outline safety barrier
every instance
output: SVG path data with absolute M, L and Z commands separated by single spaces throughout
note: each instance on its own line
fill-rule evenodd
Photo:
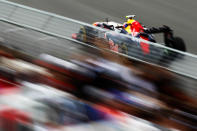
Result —
M 39 31 L 47 33 L 51 35 L 60 37 L 67 40 L 77 42 L 71 38 L 71 35 L 80 31 L 81 27 L 89 27 L 96 31 L 97 38 L 103 38 L 106 31 L 98 28 L 93 27 L 92 25 L 61 16 L 54 14 L 42 11 L 21 5 L 6 1 L 0 1 L 0 19 L 4 21 L 10 22 Z M 185 76 L 190 77 L 197 80 L 197 56 L 189 53 L 187 53 L 172 49 L 156 43 L 146 42 L 131 37 L 125 36 L 130 39 L 134 40 L 133 44 L 126 42 L 121 43 L 125 46 L 126 44 L 126 51 L 121 51 L 126 54 L 123 56 L 125 56 L 137 59 L 143 61 L 152 63 L 167 68 L 167 69 Z M 60 45 L 64 43 L 58 43 L 56 40 L 48 42 L 48 44 L 42 45 L 37 48 L 30 48 L 30 44 L 39 44 L 35 42 L 38 35 L 32 34 L 26 34 L 24 30 L 23 34 L 27 37 L 23 38 L 19 38 L 24 40 L 23 41 L 24 50 L 32 50 L 35 55 L 39 48 L 40 52 L 43 52 L 40 50 L 53 50 L 53 54 L 60 53 L 62 51 L 61 47 L 66 45 Z M 21 31 L 17 31 L 17 29 L 12 29 L 6 31 L 2 33 L 8 43 L 16 42 L 20 40 L 13 40 L 17 36 L 21 35 Z M 140 45 L 141 42 L 150 45 L 150 53 L 147 55 L 144 54 L 143 50 L 141 50 Z M 86 37 L 91 37 L 96 34 L 86 34 Z M 49 47 L 56 44 L 56 50 Z M 84 41 L 79 42 L 79 44 L 85 44 Z M 30 39 L 34 39 L 34 42 L 30 41 Z

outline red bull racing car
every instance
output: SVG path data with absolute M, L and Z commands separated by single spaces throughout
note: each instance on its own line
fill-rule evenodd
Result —
M 183 56 L 176 52 L 175 50 L 183 51 L 187 51 L 186 50 L 185 44 L 182 38 L 173 36 L 173 30 L 166 26 L 161 27 L 157 28 L 153 27 L 154 28 L 147 28 L 144 26 L 139 22 L 134 19 L 135 15 L 128 15 L 130 16 L 126 16 L 127 20 L 128 21 L 123 24 L 121 24 L 114 22 L 106 20 L 105 22 L 96 22 L 92 24 L 95 26 L 100 28 L 96 28 L 95 28 L 88 26 L 82 26 L 78 33 L 72 34 L 72 38 L 90 44 L 95 44 L 95 40 L 96 40 L 100 39 L 99 43 L 107 43 L 108 45 L 108 49 L 121 53 L 126 54 L 129 56 L 135 57 L 146 61 L 155 63 L 159 64 L 164 63 L 168 63 L 172 60 L 173 60 L 179 56 Z M 157 42 L 156 41 L 154 34 L 164 33 L 164 45 L 160 44 L 153 44 Z M 98 29 L 101 28 L 106 30 L 102 30 Z

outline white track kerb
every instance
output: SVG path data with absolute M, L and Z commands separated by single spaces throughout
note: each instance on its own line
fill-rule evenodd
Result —
M 77 33 L 82 26 L 88 26 L 94 28 L 100 32 L 103 33 L 106 31 L 96 27 L 95 27 L 90 24 L 89 24 L 72 19 L 54 14 L 25 6 L 18 4 L 10 2 L 4 0 L 0 0 L 0 20 L 3 22 L 7 22 L 12 24 L 19 25 L 25 28 L 31 29 L 35 31 L 36 30 L 45 34 L 49 34 L 50 35 L 55 36 L 58 38 L 65 39 L 76 42 L 83 45 L 90 46 L 82 42 L 78 42 L 78 41 L 72 39 L 71 36 L 73 33 Z M 182 75 L 195 79 L 197 79 L 197 57 L 196 55 L 180 51 L 166 47 L 160 44 L 148 42 L 147 41 L 145 42 L 149 44 L 156 47 L 168 50 L 175 52 L 184 56 L 182 59 L 179 59 L 171 62 L 170 64 L 163 67 L 169 70 Z M 119 54 L 130 58 L 133 59 L 137 60 L 142 61 L 131 56 L 123 55 L 125 54 Z M 151 58 L 154 60 L 154 59 L 157 54 L 153 54 L 155 55 Z M 96 48 L 96 47 L 91 46 L 91 47 Z

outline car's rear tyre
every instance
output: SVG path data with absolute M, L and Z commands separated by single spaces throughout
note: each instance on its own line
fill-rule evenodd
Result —
M 172 41 L 171 47 L 172 46 L 171 48 L 181 51 L 185 52 L 186 51 L 186 47 L 184 42 L 182 38 L 178 37 L 174 37 Z M 169 53 L 171 57 L 172 60 L 174 60 L 174 59 L 179 57 L 180 58 L 181 58 L 185 55 L 176 52 L 174 51 L 169 51 Z
M 180 51 L 184 51 L 185 53 L 186 49 L 185 43 L 182 38 L 178 37 L 173 37 L 172 39 L 167 42 L 169 43 L 166 43 L 166 46 Z
M 169 50 L 167 48 L 166 53 L 163 57 L 160 62 L 160 64 L 165 64 L 166 67 L 171 61 L 175 61 L 174 60 L 183 58 L 184 54 L 181 54 L 175 51 Z M 171 48 L 174 49 L 185 52 L 186 51 L 186 47 L 184 42 L 182 38 L 178 37 L 173 37 L 172 39 L 167 42 L 169 43 L 166 43 L 166 46 Z
M 184 51 L 185 53 L 186 49 L 185 43 L 182 38 L 178 37 L 174 37 L 173 40 L 173 46 L 172 44 L 173 47 L 172 48 L 182 51 Z

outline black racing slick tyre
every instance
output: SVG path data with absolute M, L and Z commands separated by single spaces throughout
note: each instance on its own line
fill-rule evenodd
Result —
M 86 28 L 85 27 L 81 27 L 78 34 L 77 38 L 79 41 L 86 42 L 87 40 Z
M 179 51 L 184 51 L 185 53 L 186 49 L 185 43 L 182 38 L 178 37 L 174 37 L 173 40 L 173 45 L 172 45 L 174 49 L 181 50 Z
M 128 48 L 126 44 L 125 43 L 121 43 L 120 47 L 120 51 L 118 52 L 128 55 Z
M 182 59 L 184 56 L 184 55 L 179 53 L 175 51 L 169 50 L 168 49 L 166 54 L 165 52 L 165 54 L 161 60 L 159 64 L 164 64 L 165 66 L 169 65 L 172 61 L 174 61 L 178 59 Z M 186 47 L 184 42 L 182 38 L 178 37 L 173 37 L 166 45 L 166 46 L 174 49 L 177 50 L 185 52 L 186 51 Z
M 94 41 L 95 37 L 98 37 L 98 33 L 97 30 L 96 30 L 93 28 L 88 26 L 84 26 L 82 27 L 81 27 L 79 32 L 78 35 L 78 40 L 79 40 L 86 43 L 90 43 L 90 44 Z

